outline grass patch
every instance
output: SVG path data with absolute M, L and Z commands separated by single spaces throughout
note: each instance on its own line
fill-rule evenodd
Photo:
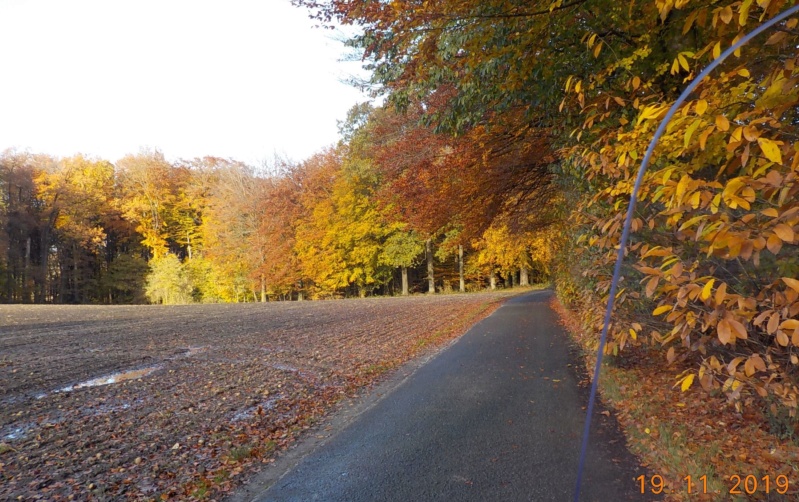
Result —
M 248 445 L 243 446 L 235 447 L 230 450 L 230 458 L 237 462 L 241 462 L 247 459 L 252 457 L 254 453 L 253 447 Z

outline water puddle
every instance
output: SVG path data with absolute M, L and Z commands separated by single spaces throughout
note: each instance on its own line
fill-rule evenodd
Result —
M 313 381 L 318 380 L 318 375 L 314 372 L 310 370 L 304 370 L 288 364 L 280 363 L 266 363 L 266 365 L 277 370 L 292 373 L 306 380 Z
M 182 349 L 178 349 L 183 351 L 168 358 L 170 360 L 181 359 L 195 356 L 202 353 L 207 352 L 209 348 L 208 346 L 195 346 Z
M 59 389 L 55 392 L 68 392 L 83 388 L 100 386 L 118 383 L 124 381 L 138 379 L 148 375 L 161 368 L 161 366 L 159 365 L 139 369 L 126 371 L 112 374 L 86 381 Z
M 259 409 L 264 411 L 273 409 L 278 401 L 284 397 L 281 395 L 277 395 L 259 403 L 258 405 L 247 408 L 238 412 L 233 416 L 232 421 L 234 422 L 246 420 L 256 416 Z
M 287 372 L 296 373 L 302 373 L 299 369 L 293 366 L 287 364 L 279 363 L 268 363 L 268 366 L 278 370 Z
M 86 409 L 82 409 L 81 412 L 82 416 L 98 416 L 121 412 L 128 410 L 132 407 L 130 403 L 114 404 L 103 403 Z
M 197 347 L 189 347 L 183 355 L 185 357 L 191 357 L 196 355 L 207 351 L 208 347 L 203 346 L 199 346 Z
M 26 437 L 27 434 L 33 427 L 29 425 L 28 426 L 16 427 L 3 432 L 3 439 L 10 441 L 14 441 Z

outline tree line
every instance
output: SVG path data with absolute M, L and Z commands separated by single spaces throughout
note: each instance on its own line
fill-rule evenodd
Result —
M 389 159 L 388 177 L 409 189 L 398 198 L 410 200 L 433 184 L 442 193 L 458 192 L 474 205 L 456 205 L 457 223 L 478 231 L 483 208 L 515 230 L 548 229 L 551 268 L 560 297 L 580 313 L 589 331 L 601 325 L 622 227 L 638 166 L 656 128 L 688 82 L 746 33 L 795 4 L 794 0 L 633 0 L 625 3 L 602 0 L 389 0 L 294 0 L 322 24 L 357 24 L 362 30 L 348 41 L 374 75 L 363 86 L 433 129 L 402 129 L 404 138 L 377 155 Z M 685 391 L 695 386 L 724 394 L 738 407 L 755 402 L 768 404 L 773 414 L 782 403 L 793 417 L 799 404 L 799 200 L 799 130 L 799 31 L 794 17 L 740 49 L 704 80 L 667 126 L 642 186 L 607 348 L 610 355 L 640 354 L 643 349 L 659 350 L 679 370 L 674 384 Z M 431 212 L 420 200 L 416 226 L 449 211 L 451 205 Z M 469 164 L 482 166 L 474 171 L 463 169 L 466 187 L 451 177 Z M 406 172 L 426 173 L 422 177 L 404 178 Z
M 0 239 L 0 301 L 23 303 L 143 303 L 236 302 L 396 294 L 505 287 L 544 280 L 548 273 L 545 244 L 540 235 L 522 232 L 505 206 L 525 196 L 513 166 L 496 166 L 497 173 L 468 164 L 477 153 L 469 142 L 436 137 L 430 127 L 418 125 L 418 117 L 358 104 L 341 125 L 343 141 L 298 164 L 279 159 L 260 170 L 235 160 L 210 157 L 170 162 L 159 151 L 143 151 L 112 162 L 80 155 L 64 159 L 9 150 L 0 155 L 0 215 L 3 224 Z M 494 175 L 507 177 L 504 187 L 492 194 L 482 193 Z M 421 150 L 412 146 L 420 142 L 428 142 Z

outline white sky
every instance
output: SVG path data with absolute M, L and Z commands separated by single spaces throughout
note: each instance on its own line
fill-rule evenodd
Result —
M 340 63 L 347 50 L 334 39 L 335 32 L 314 28 L 306 10 L 290 6 L 289 0 L 0 0 L 0 151 L 10 147 L 61 156 L 83 153 L 114 161 L 143 147 L 159 149 L 170 159 L 215 155 L 253 163 L 274 157 L 275 152 L 299 161 L 337 140 L 336 119 L 344 119 L 350 106 L 367 98 L 340 80 L 360 72 L 360 62 Z

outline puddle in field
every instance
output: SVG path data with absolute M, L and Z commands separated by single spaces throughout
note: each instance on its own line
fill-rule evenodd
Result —
M 268 366 L 283 371 L 294 373 L 301 373 L 301 371 L 296 367 L 287 364 L 279 363 L 268 363 Z
M 179 359 L 196 356 L 201 353 L 208 351 L 209 347 L 207 346 L 195 346 L 182 349 L 178 349 L 182 351 L 182 352 L 168 358 L 170 360 Z
M 200 353 L 206 352 L 209 348 L 205 346 L 198 346 L 196 347 L 189 347 L 183 355 L 185 357 L 191 357 L 196 355 Z
M 300 369 L 294 366 L 288 364 L 280 363 L 273 363 L 265 363 L 270 367 L 282 371 L 292 373 L 304 379 L 309 380 L 316 380 L 319 376 L 313 371 Z
M 7 431 L 3 433 L 3 439 L 13 441 L 24 438 L 29 430 L 32 429 L 32 426 L 24 426 L 20 427 L 16 427 Z
M 247 408 L 236 413 L 233 417 L 231 421 L 235 422 L 249 419 L 255 416 L 260 408 L 265 411 L 274 409 L 275 405 L 284 396 L 280 395 L 277 395 L 259 403 L 258 405 Z
M 55 392 L 67 392 L 82 388 L 100 386 L 118 383 L 124 381 L 138 379 L 148 375 L 161 368 L 161 365 L 158 365 L 145 368 L 120 372 L 86 381 L 59 389 Z

